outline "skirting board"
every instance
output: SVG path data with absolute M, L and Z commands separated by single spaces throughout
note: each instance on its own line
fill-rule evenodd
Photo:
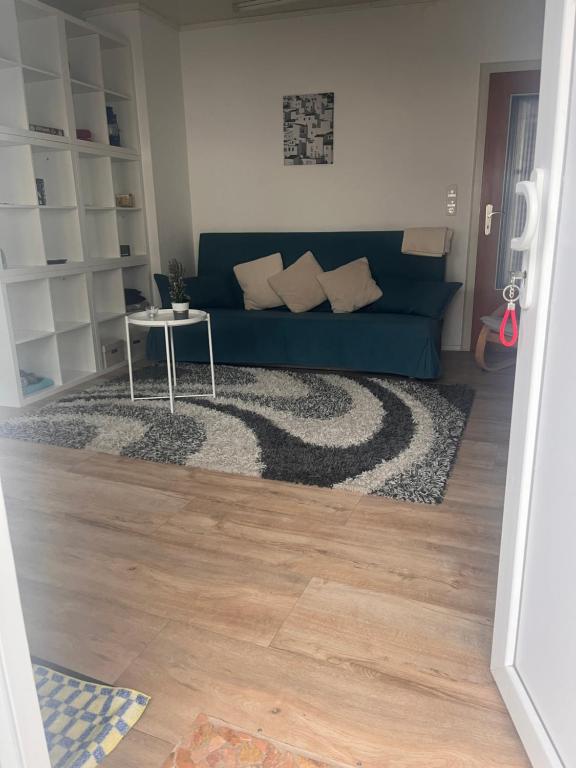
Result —
M 566 768 L 557 752 L 548 732 L 545 727 L 515 667 L 508 667 L 492 668 L 491 672 L 526 751 L 533 765 L 538 768 Z

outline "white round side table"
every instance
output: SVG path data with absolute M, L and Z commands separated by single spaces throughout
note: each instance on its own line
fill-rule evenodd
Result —
M 126 335 L 131 397 L 132 403 L 136 400 L 169 399 L 171 412 L 174 413 L 174 398 L 203 397 L 216 397 L 213 354 L 210 318 L 209 313 L 199 310 L 189 310 L 187 319 L 175 320 L 173 311 L 168 309 L 160 309 L 154 317 L 148 317 L 146 310 L 125 316 Z M 169 395 L 164 395 L 144 397 L 135 397 L 130 338 L 130 325 L 150 327 L 164 327 L 168 384 Z M 173 332 L 173 328 L 196 324 L 202 322 L 206 322 L 207 326 L 212 388 L 212 392 L 208 394 L 175 394 L 177 382 Z

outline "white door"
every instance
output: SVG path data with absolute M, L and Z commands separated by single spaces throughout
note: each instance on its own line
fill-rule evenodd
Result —
M 540 230 L 528 273 L 535 291 L 534 302 L 523 314 L 515 390 L 492 665 L 494 675 L 534 765 L 538 768 L 576 766 L 576 600 L 573 593 L 576 582 L 576 412 L 576 360 L 573 337 L 576 278 L 576 87 L 574 67 L 575 0 L 547 0 L 538 134 L 535 165 L 544 170 Z
M 1 485 L 0 486 L 0 767 L 5 768 L 50 768 L 50 764 L 43 729 L 39 705 L 36 693 L 21 607 Z

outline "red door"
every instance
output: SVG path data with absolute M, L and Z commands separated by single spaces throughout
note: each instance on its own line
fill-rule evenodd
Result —
M 540 71 L 531 71 L 493 73 L 490 82 L 482 185 L 472 331 L 472 343 L 476 343 L 481 327 L 481 317 L 490 314 L 503 303 L 502 290 L 508 281 L 512 271 L 519 267 L 521 256 L 511 251 L 510 240 L 521 233 L 524 225 L 525 213 L 524 202 L 515 193 L 516 182 L 529 178 L 533 166 L 540 81 Z

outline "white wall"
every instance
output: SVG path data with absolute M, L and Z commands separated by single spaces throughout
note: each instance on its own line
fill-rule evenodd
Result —
M 447 278 L 465 282 L 481 62 L 537 60 L 540 56 L 544 0 L 439 0 L 433 4 L 375 8 L 278 20 L 183 30 L 181 34 L 182 59 L 194 232 L 196 241 L 201 231 L 393 229 L 414 225 L 446 225 L 456 229 Z M 283 166 L 282 95 L 320 91 L 335 91 L 335 162 L 333 166 L 293 167 Z M 447 318 L 444 346 L 460 348 L 464 294 L 461 290 Z M 459 207 L 457 217 L 445 216 L 446 186 L 459 185 Z
M 187 160 L 185 124 L 179 38 L 178 31 L 151 14 L 141 13 L 141 29 L 146 83 L 148 114 L 159 241 L 161 267 L 166 272 L 169 259 L 178 258 L 192 271 L 193 265 L 193 247 L 189 179 Z

